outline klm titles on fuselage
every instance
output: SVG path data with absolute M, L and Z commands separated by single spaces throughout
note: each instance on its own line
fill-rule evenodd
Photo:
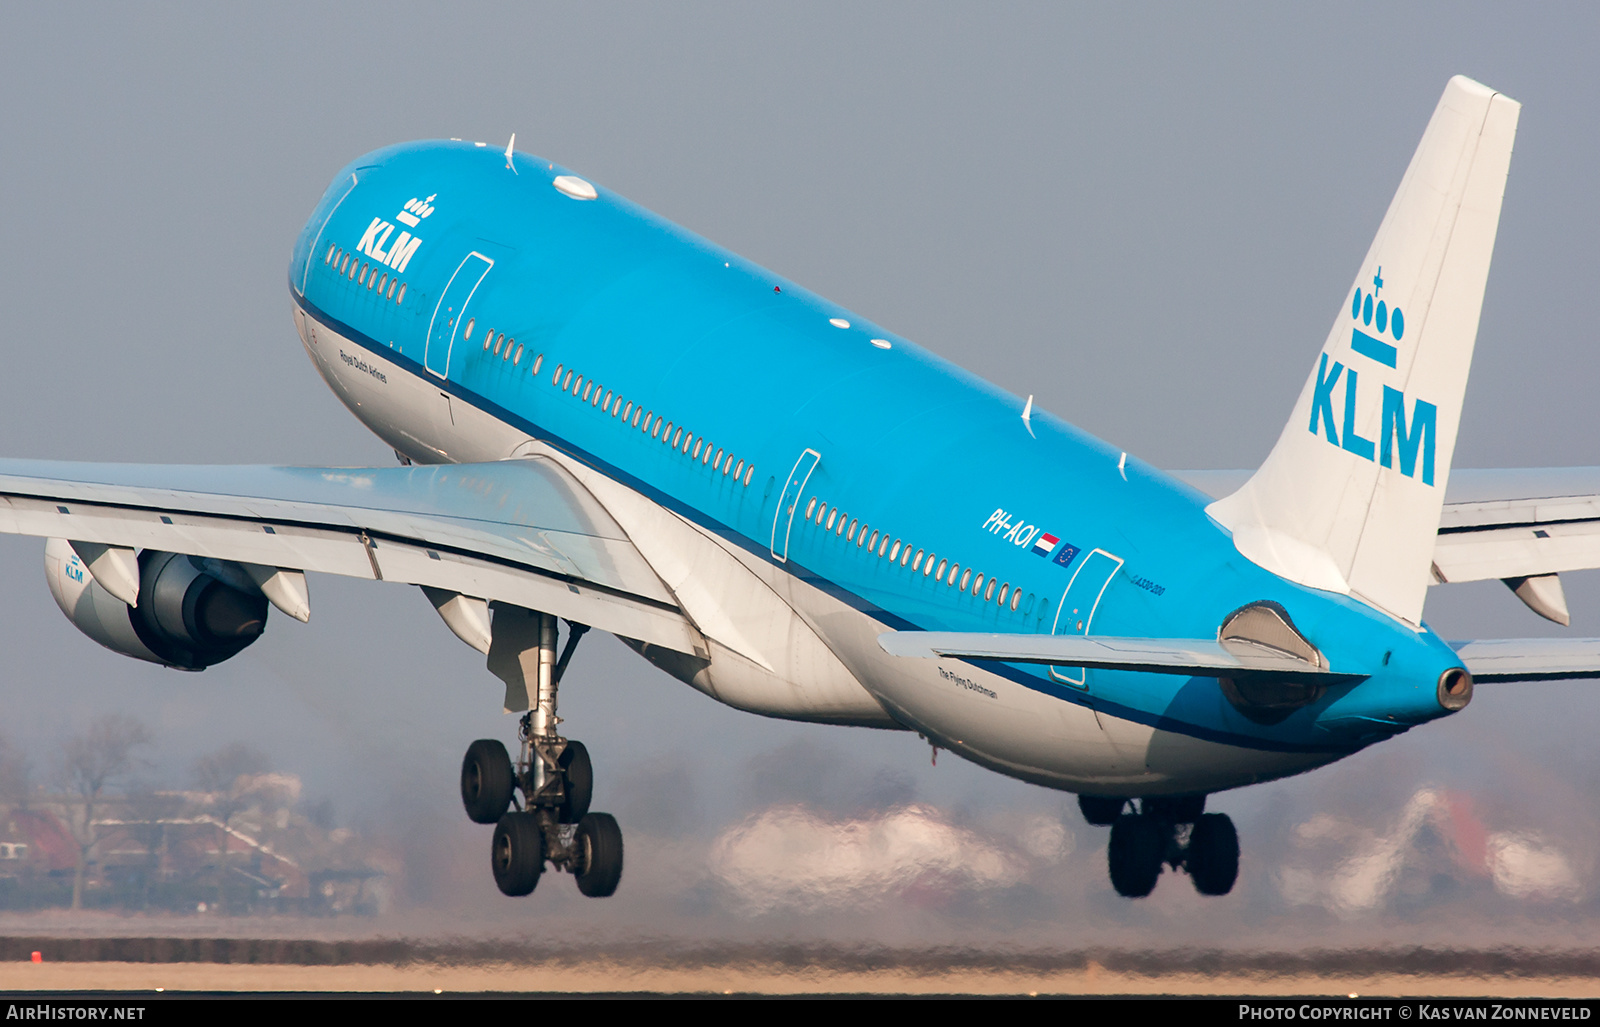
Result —
M 374 217 L 361 237 L 355 249 L 399 273 L 404 272 L 407 265 L 422 243 L 422 239 L 412 235 L 408 229 L 416 227 L 436 209 L 431 205 L 437 194 L 421 199 L 411 198 L 395 216 L 395 220 L 407 226 L 390 245 L 389 240 L 397 226 L 379 217 Z
M 1353 363 L 1348 367 L 1323 352 L 1316 372 L 1308 428 L 1313 435 L 1321 435 L 1332 445 L 1387 468 L 1394 468 L 1397 455 L 1400 473 L 1433 487 L 1435 475 L 1435 451 L 1438 429 L 1436 404 L 1417 398 L 1411 404 L 1408 418 L 1406 395 L 1386 383 L 1381 386 L 1381 415 L 1378 439 L 1363 438 L 1357 431 L 1361 370 Z M 1403 311 L 1376 297 L 1383 284 L 1380 267 L 1371 294 L 1358 288 L 1351 301 L 1351 348 L 1354 353 L 1390 369 L 1397 368 L 1398 346 L 1406 331 Z M 1342 424 L 1336 424 L 1334 390 L 1343 382 Z M 1369 385 L 1368 396 L 1375 394 Z M 1368 374 L 1382 373 L 1367 369 Z

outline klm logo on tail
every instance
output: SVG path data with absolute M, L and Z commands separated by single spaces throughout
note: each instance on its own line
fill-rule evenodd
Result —
M 1418 398 L 1408 405 L 1406 395 L 1387 384 L 1381 384 L 1381 416 L 1378 440 L 1364 438 L 1357 432 L 1358 414 L 1374 401 L 1360 399 L 1360 370 L 1353 364 L 1349 368 L 1323 353 L 1317 370 L 1312 399 L 1309 430 L 1335 446 L 1387 468 L 1394 468 L 1397 455 L 1400 473 L 1408 477 L 1418 478 L 1418 457 L 1421 457 L 1420 479 L 1425 485 L 1434 486 L 1437 419 L 1437 405 Z M 1351 348 L 1354 353 L 1392 370 L 1397 367 L 1398 345 L 1405 333 L 1405 317 L 1400 307 L 1391 308 L 1378 295 L 1384 285 L 1381 266 L 1373 279 L 1373 292 L 1356 289 L 1351 304 Z M 1343 381 L 1342 404 L 1337 404 L 1333 393 Z M 1342 406 L 1342 425 L 1336 426 L 1336 406 Z M 1377 396 L 1377 389 L 1369 383 L 1367 396 Z M 1381 372 L 1368 368 L 1369 381 Z

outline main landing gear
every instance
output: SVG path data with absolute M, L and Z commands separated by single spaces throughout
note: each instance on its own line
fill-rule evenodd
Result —
M 558 684 L 586 626 L 569 623 L 568 639 L 557 661 L 555 617 L 544 614 L 496 610 L 495 628 L 498 633 L 503 622 L 524 614 L 537 641 L 537 695 L 520 723 L 521 752 L 514 766 L 503 743 L 492 739 L 477 740 L 468 749 L 462 764 L 461 795 L 467 814 L 474 822 L 495 825 L 491 849 L 491 865 L 497 886 L 507 896 L 531 894 L 548 864 L 575 876 L 579 890 L 590 897 L 607 897 L 616 891 L 622 872 L 624 842 L 614 816 L 589 810 L 593 789 L 593 768 L 584 744 L 557 734 L 556 698 Z M 508 679 L 508 704 L 516 686 Z M 490 667 L 496 666 L 495 652 L 491 650 Z
M 1116 891 L 1124 897 L 1144 897 L 1151 893 L 1164 865 L 1187 871 L 1197 891 L 1204 895 L 1226 895 L 1237 879 L 1239 851 L 1237 834 L 1228 815 L 1204 812 L 1205 796 L 1152 796 L 1137 801 L 1080 795 L 1079 807 L 1089 824 L 1112 827 L 1107 856 L 1111 880 Z

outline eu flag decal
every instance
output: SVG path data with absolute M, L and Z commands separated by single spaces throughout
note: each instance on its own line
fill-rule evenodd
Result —
M 1075 557 L 1080 552 L 1079 548 L 1069 544 L 1062 545 L 1060 551 L 1056 555 L 1053 562 L 1064 567 L 1069 565 Z

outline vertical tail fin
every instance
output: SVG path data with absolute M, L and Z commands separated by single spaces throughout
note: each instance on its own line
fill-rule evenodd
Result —
M 1239 491 L 1209 506 L 1209 513 L 1232 532 L 1239 553 L 1266 569 L 1309 586 L 1348 593 L 1412 624 L 1420 623 L 1437 530 L 1475 340 L 1520 104 L 1462 76 L 1450 80 L 1285 428 L 1266 461 Z

